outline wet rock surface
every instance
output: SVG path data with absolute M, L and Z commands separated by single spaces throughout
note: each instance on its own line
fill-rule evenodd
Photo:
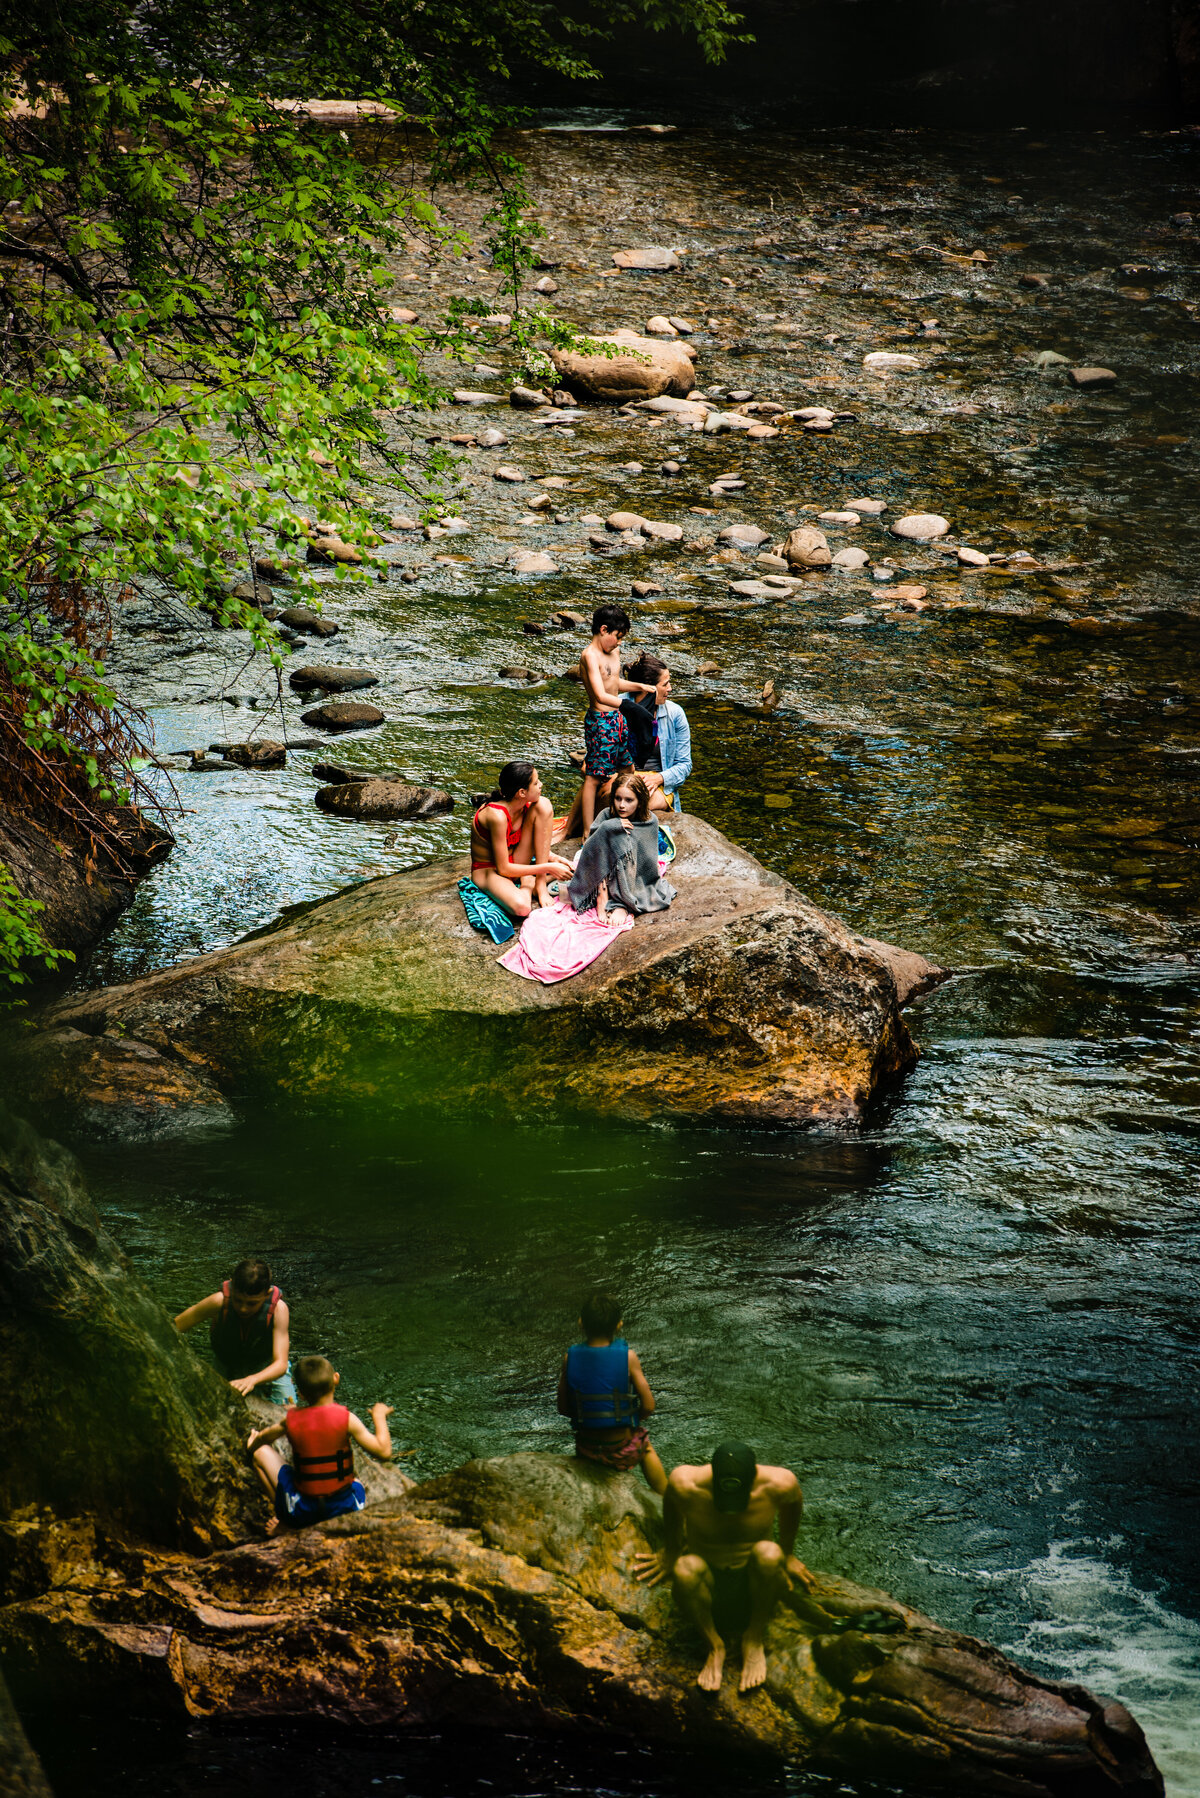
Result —
M 128 808 L 112 815 L 125 842 L 127 866 L 122 869 L 78 832 L 10 812 L 0 812 L 0 859 L 10 872 L 20 894 L 40 905 L 37 924 L 48 944 L 82 957 L 133 901 L 138 882 L 169 854 L 176 839 L 158 824 Z M 31 978 L 43 977 L 37 966 L 30 966 Z
M 25 1704 L 97 1702 L 214 1720 L 277 1720 L 310 1714 L 371 1727 L 419 1728 L 454 1719 L 496 1727 L 620 1736 L 734 1751 L 844 1777 L 885 1775 L 891 1785 L 997 1794 L 1001 1798 L 1157 1798 L 1163 1787 L 1138 1725 L 1123 1707 L 1027 1673 L 981 1642 L 949 1631 L 883 1593 L 816 1573 L 811 1589 L 786 1596 L 768 1632 L 768 1684 L 750 1697 L 738 1696 L 729 1676 L 715 1699 L 694 1683 L 701 1650 L 665 1592 L 633 1580 L 634 1556 L 662 1539 L 658 1504 L 639 1483 L 557 1455 L 519 1455 L 475 1462 L 349 1518 L 187 1562 L 144 1555 L 137 1592 L 120 1595 L 77 1575 L 68 1593 L 51 1592 L 0 1613 L 0 1642 L 22 1669 L 18 1694 Z
M 320 810 L 334 816 L 351 818 L 393 820 L 425 817 L 454 810 L 453 797 L 444 791 L 417 787 L 397 779 L 377 777 L 365 780 L 354 779 L 319 788 L 314 800 Z
M 438 863 L 345 892 L 243 944 L 127 986 L 64 1002 L 47 1014 L 46 1028 L 110 1036 L 160 1050 L 230 1095 L 287 1096 L 290 1104 L 371 1097 L 372 1105 L 502 1106 L 523 1113 L 612 1107 L 628 1118 L 704 1117 L 711 1121 L 789 1125 L 858 1119 L 876 1093 L 913 1066 L 917 1055 L 899 1013 L 892 972 L 844 927 L 694 816 L 673 821 L 680 853 L 671 876 L 680 894 L 669 911 L 643 919 L 576 979 L 543 989 L 498 967 L 494 947 L 468 928 L 455 886 L 467 860 Z M 614 1074 L 598 1095 L 591 1069 L 598 1045 L 611 1040 Z M 360 789 L 342 785 L 327 789 L 331 806 Z

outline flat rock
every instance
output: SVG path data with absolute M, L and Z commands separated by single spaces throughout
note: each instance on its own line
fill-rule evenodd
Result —
M 956 559 L 960 566 L 977 568 L 989 566 L 991 557 L 985 553 L 966 546 L 960 546 L 956 553 Z
M 1070 367 L 1068 377 L 1077 389 L 1095 389 L 1115 386 L 1118 378 L 1115 371 L 1099 366 Z
M 498 673 L 501 679 L 528 684 L 532 684 L 539 681 L 544 677 L 522 665 L 509 665 L 499 668 Z
M 878 515 L 887 509 L 887 502 L 876 498 L 859 498 L 845 501 L 845 509 L 853 511 L 863 515 Z
M 510 404 L 515 408 L 530 409 L 549 405 L 549 395 L 541 390 L 522 385 L 515 385 L 511 390 L 509 396 Z
M 768 1682 L 749 1699 L 737 1696 L 735 1656 L 719 1695 L 699 1691 L 697 1638 L 682 1626 L 669 1589 L 634 1579 L 635 1556 L 661 1546 L 660 1504 L 634 1475 L 614 1475 L 564 1454 L 522 1454 L 476 1461 L 368 1507 L 359 1515 L 187 1561 L 151 1551 L 139 1555 L 136 1584 L 104 1564 L 120 1557 L 101 1547 L 51 1590 L 4 1612 L 5 1658 L 35 1672 L 25 1683 L 33 1706 L 87 1713 L 90 1681 L 102 1681 L 112 1709 L 204 1718 L 231 1731 L 318 1715 L 329 1725 L 387 1732 L 462 1728 L 463 1718 L 512 1732 L 538 1727 L 592 1737 L 598 1762 L 609 1738 L 657 1744 L 682 1745 L 725 1764 L 791 1768 L 843 1783 L 879 1777 L 894 1787 L 1025 1798 L 1159 1798 L 1163 1787 L 1140 1728 L 1125 1708 L 1025 1671 L 985 1643 L 942 1627 L 883 1592 L 815 1571 L 784 1596 L 767 1632 Z M 114 1585 L 121 1584 L 120 1633 L 112 1623 Z M 71 1657 L 48 1651 L 64 1635 Z
M 522 483 L 526 481 L 527 477 L 522 471 L 510 465 L 500 465 L 493 472 L 493 478 L 498 481 L 509 483 Z
M 609 1115 L 629 1119 L 705 1118 L 710 1122 L 792 1124 L 860 1118 L 876 1093 L 915 1063 L 915 1052 L 898 1012 L 891 974 L 846 928 L 691 813 L 673 820 L 680 851 L 671 876 L 680 893 L 670 910 L 641 919 L 600 960 L 574 979 L 548 988 L 521 981 L 496 965 L 494 947 L 466 927 L 455 883 L 468 866 L 465 856 L 358 885 L 280 921 L 270 932 L 120 987 L 73 996 L 45 1013 L 46 1027 L 120 1031 L 130 1039 L 160 1041 L 222 1091 L 276 1096 L 282 1105 L 339 1104 L 368 1093 L 373 1111 L 418 1106 L 471 1113 Z M 614 1073 L 597 1088 L 593 1072 L 599 1055 Z M 672 1054 L 662 1055 L 663 1032 L 671 1034 Z M 301 1044 L 321 1044 L 316 1060 Z
M 642 523 L 642 532 L 644 536 L 661 542 L 676 542 L 681 540 L 683 535 L 683 527 L 672 522 L 652 521 L 646 521 Z
M 751 425 L 747 434 L 750 440 L 761 441 L 780 435 L 779 427 L 757 421 Z
M 869 557 L 866 551 L 856 547 L 846 547 L 832 556 L 831 567 L 849 570 L 861 569 L 868 563 Z
M 618 405 L 668 395 L 685 396 L 692 391 L 695 379 L 692 360 L 683 344 L 642 336 L 627 329 L 596 337 L 595 341 L 613 346 L 618 353 L 612 355 L 551 347 L 548 353 L 563 384 L 581 398 Z
M 480 390 L 457 389 L 453 391 L 453 399 L 455 403 L 473 407 L 479 407 L 503 403 L 507 396 Z
M 316 728 L 332 732 L 338 732 L 383 724 L 386 716 L 376 707 L 364 702 L 345 701 L 326 704 L 312 708 L 301 715 L 301 721 Z
M 921 365 L 917 357 L 908 353 L 884 351 L 877 351 L 866 354 L 863 359 L 863 367 L 876 371 L 912 371 L 919 370 Z
M 858 526 L 861 522 L 861 516 L 857 510 L 850 509 L 843 511 L 829 511 L 818 513 L 819 522 L 850 526 Z
M 291 581 L 294 565 L 287 561 L 281 561 L 269 555 L 262 555 L 255 559 L 255 571 L 264 583 L 287 584 Z
M 914 514 L 905 516 L 893 522 L 890 528 L 893 535 L 903 539 L 920 541 L 931 540 L 945 534 L 950 528 L 949 522 L 939 515 L 927 514 Z
M 585 628 L 587 621 L 584 616 L 569 610 L 560 610 L 551 614 L 551 623 L 560 629 L 573 630 Z
M 343 692 L 365 688 L 379 684 L 378 677 L 369 670 L 348 666 L 322 665 L 302 665 L 289 675 L 289 685 L 295 690 L 301 692 L 320 690 L 330 692 Z
M 756 548 L 761 544 L 770 540 L 770 533 L 753 524 L 745 523 L 734 523 L 722 529 L 718 534 L 718 541 L 732 545 Z
M 755 421 L 743 414 L 735 411 L 710 410 L 704 420 L 704 430 L 706 434 L 718 434 L 732 432 L 749 431 L 754 428 Z
M 340 629 L 338 624 L 306 606 L 294 606 L 282 610 L 278 615 L 278 622 L 305 634 L 328 639 L 338 634 Z
M 617 510 L 608 515 L 605 521 L 606 528 L 614 532 L 641 531 L 646 521 L 640 515 L 624 510 Z
M 655 246 L 642 246 L 613 252 L 612 259 L 614 265 L 622 269 L 654 271 L 665 271 L 678 269 L 681 265 L 678 257 L 672 249 Z
M 752 579 L 730 582 L 730 591 L 746 597 L 762 598 L 769 597 L 778 592 L 773 588 L 760 579 Z
M 646 580 L 636 580 L 631 583 L 631 593 L 633 597 L 644 598 L 657 594 L 661 594 L 664 590 L 661 584 Z
M 813 568 L 830 566 L 832 559 L 824 534 L 813 527 L 801 526 L 792 530 L 784 541 L 783 554 L 790 566 Z
M 267 739 L 257 739 L 238 744 L 223 745 L 220 752 L 227 763 L 246 768 L 270 770 L 286 767 L 286 747 L 284 743 Z
M 454 801 L 451 795 L 441 790 L 418 787 L 397 779 L 372 778 L 331 784 L 317 790 L 314 798 L 318 808 L 333 816 L 367 820 L 388 820 L 422 818 L 454 810 Z

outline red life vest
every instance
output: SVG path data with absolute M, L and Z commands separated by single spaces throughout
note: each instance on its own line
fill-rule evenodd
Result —
M 292 1448 L 295 1483 L 303 1496 L 327 1498 L 343 1490 L 354 1479 L 354 1464 L 348 1429 L 349 1410 L 343 1405 L 323 1403 L 319 1405 L 289 1408 L 284 1421 L 287 1435 Z

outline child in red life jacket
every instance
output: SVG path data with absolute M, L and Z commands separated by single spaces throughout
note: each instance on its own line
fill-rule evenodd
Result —
M 653 1413 L 657 1406 L 637 1356 L 620 1334 L 622 1328 L 621 1307 L 613 1295 L 599 1290 L 585 1300 L 579 1322 L 587 1342 L 572 1347 L 564 1358 L 558 1383 L 557 1410 L 572 1421 L 577 1456 L 618 1471 L 629 1471 L 639 1462 L 648 1485 L 661 1496 L 667 1489 L 667 1473 L 640 1419 Z
M 343 1513 L 362 1510 L 367 1500 L 363 1486 L 354 1476 L 352 1441 L 383 1462 L 390 1459 L 393 1445 L 386 1420 L 393 1408 L 380 1402 L 371 1407 L 374 1433 L 343 1405 L 332 1402 L 341 1377 L 323 1356 L 305 1356 L 297 1362 L 295 1376 L 303 1404 L 289 1410 L 284 1421 L 253 1433 L 247 1443 L 259 1477 L 274 1500 L 275 1516 L 267 1530 L 271 1535 L 281 1522 L 297 1529 Z M 292 1450 L 292 1465 L 285 1463 L 271 1445 L 286 1433 Z
M 221 1373 L 243 1396 L 257 1390 L 259 1396 L 279 1404 L 295 1404 L 297 1394 L 289 1370 L 289 1309 L 277 1286 L 272 1285 L 270 1266 L 259 1258 L 242 1259 L 219 1290 L 186 1309 L 174 1319 L 176 1329 L 182 1334 L 207 1319 L 214 1358 Z

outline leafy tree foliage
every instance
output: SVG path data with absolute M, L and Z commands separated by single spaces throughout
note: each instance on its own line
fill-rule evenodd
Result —
M 429 194 L 445 181 L 486 182 L 493 193 L 491 252 L 517 298 L 532 236 L 523 168 L 495 142 L 514 74 L 532 65 L 587 80 L 589 43 L 632 26 L 690 29 L 712 58 L 722 54 L 738 21 L 719 0 L 622 0 L 569 13 L 538 0 L 330 0 L 299 8 L 286 0 L 0 0 L 0 798 L 57 828 L 69 823 L 120 867 L 127 853 L 118 805 L 137 798 L 138 720 L 120 709 L 99 659 L 115 605 L 131 590 L 165 590 L 251 631 L 258 648 L 279 661 L 283 648 L 255 607 L 229 597 L 229 568 L 272 545 L 288 553 L 320 519 L 370 551 L 373 482 L 404 486 L 413 468 L 393 415 L 436 399 L 420 360 L 428 335 L 393 319 L 388 256 L 415 233 L 432 248 L 455 249 Z M 362 147 L 283 103 L 312 97 L 378 99 L 394 108 L 398 122 Z M 38 943 L 37 923 L 0 870 L 0 983 Z M 439 346 L 453 352 L 462 318 L 452 318 Z M 426 170 L 424 190 L 414 177 L 413 132 Z M 371 579 L 370 553 L 343 578 Z

